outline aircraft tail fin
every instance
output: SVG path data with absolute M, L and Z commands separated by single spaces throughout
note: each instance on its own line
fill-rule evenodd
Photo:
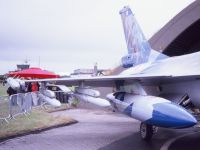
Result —
M 125 68 L 131 67 L 139 64 L 147 62 L 152 60 L 151 58 L 149 59 L 152 50 L 150 45 L 146 39 L 144 35 L 131 10 L 128 6 L 125 6 L 120 12 L 121 17 L 123 25 L 126 42 L 128 51 L 128 55 L 122 57 L 122 66 Z

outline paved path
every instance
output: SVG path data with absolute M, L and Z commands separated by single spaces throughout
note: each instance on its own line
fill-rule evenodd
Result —
M 115 115 L 111 112 L 94 110 L 80 109 L 67 110 L 69 111 L 59 112 L 64 114 L 62 115 L 69 115 L 78 120 L 79 123 L 72 125 L 64 127 L 54 129 L 43 132 L 39 134 L 34 134 L 9 140 L 1 144 L 0 145 L 0 150 L 12 150 L 10 149 L 19 150 L 42 150 L 46 149 L 65 150 L 67 149 L 72 150 L 94 150 L 120 139 L 132 134 L 135 131 L 133 130 L 138 128 L 138 122 L 129 118 L 125 117 L 120 114 Z
M 133 119 L 120 114 L 109 111 L 98 110 L 84 109 L 79 108 L 55 113 L 55 115 L 59 114 L 68 115 L 74 118 L 79 121 L 79 123 L 64 127 L 54 129 L 50 130 L 37 134 L 33 134 L 9 140 L 4 142 L 0 144 L 0 150 L 49 150 L 105 150 L 119 150 L 123 149 L 130 150 L 155 150 L 160 149 L 165 142 L 171 138 L 184 134 L 184 132 L 175 130 L 167 130 L 159 129 L 158 133 L 154 137 L 151 142 L 147 143 L 141 140 L 140 136 L 138 132 L 139 126 L 139 122 Z

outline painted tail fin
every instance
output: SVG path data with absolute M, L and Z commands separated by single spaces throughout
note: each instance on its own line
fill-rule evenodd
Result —
M 122 63 L 123 67 L 127 68 L 130 67 L 143 63 L 150 61 L 151 61 L 152 49 L 151 50 L 150 44 L 149 44 L 140 28 L 140 27 L 135 18 L 130 8 L 126 6 L 120 12 L 121 17 L 123 25 L 126 42 L 128 51 L 128 55 L 122 57 Z M 153 59 L 155 60 L 160 53 L 153 50 L 154 51 L 152 60 Z
M 126 57 L 126 56 L 122 58 L 123 65 L 125 68 L 137 65 L 138 64 L 139 64 L 147 62 L 150 54 L 151 48 L 149 44 L 145 38 L 134 16 L 130 8 L 128 7 L 124 7 L 120 12 L 121 17 L 123 25 L 126 42 L 128 51 L 128 57 Z M 132 64 L 127 65 L 129 64 L 127 63 L 132 63 Z M 129 62 L 128 62 L 128 58 L 129 58 Z

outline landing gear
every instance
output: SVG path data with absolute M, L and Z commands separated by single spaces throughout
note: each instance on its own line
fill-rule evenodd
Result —
M 147 141 L 151 140 L 152 136 L 153 136 L 154 132 L 155 131 L 153 126 L 151 125 L 146 124 L 142 122 L 140 125 L 140 134 L 143 140 Z

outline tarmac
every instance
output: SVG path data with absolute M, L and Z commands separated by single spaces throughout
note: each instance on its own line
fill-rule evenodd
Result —
M 47 149 L 54 150 L 98 150 L 119 150 L 123 149 L 128 150 L 164 150 L 168 149 L 172 150 L 177 149 L 175 150 L 182 149 L 180 150 L 199 148 L 194 145 L 194 141 L 196 145 L 200 135 L 199 128 L 192 128 L 181 130 L 177 130 L 165 129 L 159 128 L 157 133 L 154 136 L 151 142 L 146 142 L 141 139 L 138 131 L 139 129 L 140 122 L 137 121 L 122 114 L 116 113 L 109 110 L 92 109 L 85 107 L 81 107 L 64 111 L 54 113 L 55 116 L 59 114 L 70 116 L 78 121 L 78 123 L 63 127 L 53 129 L 36 134 L 32 134 L 8 140 L 0 143 L 0 150 L 28 150 L 32 149 L 41 150 Z

